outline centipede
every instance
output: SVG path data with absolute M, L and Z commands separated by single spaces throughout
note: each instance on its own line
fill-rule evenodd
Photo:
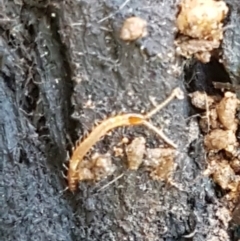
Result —
M 162 103 L 158 105 L 150 111 L 143 115 L 142 114 L 132 113 L 121 114 L 116 116 L 110 117 L 104 120 L 92 130 L 92 132 L 82 141 L 77 144 L 75 148 L 69 161 L 68 174 L 67 172 L 68 189 L 72 192 L 76 191 L 78 181 L 79 181 L 78 171 L 80 163 L 81 163 L 85 156 L 99 140 L 103 137 L 110 131 L 116 128 L 121 127 L 142 125 L 146 127 L 154 132 L 163 139 L 166 143 L 174 148 L 177 148 L 177 145 L 165 135 L 161 129 L 159 129 L 149 122 L 148 120 L 171 101 L 175 98 L 179 99 L 183 99 L 184 97 L 183 93 L 181 89 L 177 87 L 171 93 Z

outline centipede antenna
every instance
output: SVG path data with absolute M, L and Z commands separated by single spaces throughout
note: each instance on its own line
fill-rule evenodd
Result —
M 165 135 L 162 131 L 162 130 L 159 129 L 153 125 L 149 122 L 148 121 L 144 121 L 143 124 L 144 125 L 149 128 L 149 129 L 153 131 L 157 134 L 168 144 L 174 148 L 177 149 L 177 145 Z
M 182 99 L 184 98 L 182 90 L 178 87 L 174 89 L 167 99 L 162 102 L 162 103 L 158 105 L 152 110 L 145 115 L 144 114 L 145 119 L 148 119 L 158 112 L 158 111 L 162 109 L 175 98 Z

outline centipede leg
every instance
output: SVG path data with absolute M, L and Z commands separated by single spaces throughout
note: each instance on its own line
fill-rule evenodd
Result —
M 63 163 L 62 165 L 67 172 L 68 170 L 68 166 L 67 168 L 66 164 Z
M 68 189 L 69 191 L 69 187 L 66 187 L 65 189 L 59 192 L 62 196 L 63 194 L 63 193 L 67 191 Z
M 66 153 L 66 161 L 69 161 L 70 157 L 69 152 L 68 150 Z
M 149 129 L 153 131 L 161 137 L 161 139 L 162 139 L 168 144 L 174 148 L 177 149 L 177 145 L 165 135 L 162 131 L 162 130 L 159 129 L 153 125 L 149 122 L 148 121 L 144 121 L 143 124 L 144 125 L 149 128 Z
M 64 171 L 61 171 L 62 175 L 66 180 L 67 178 L 67 176 L 62 172 Z

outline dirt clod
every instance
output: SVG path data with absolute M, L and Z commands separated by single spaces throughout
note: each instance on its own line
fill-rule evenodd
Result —
M 191 103 L 196 107 L 203 110 L 206 110 L 208 106 L 211 106 L 215 101 L 213 97 L 211 96 L 209 96 L 205 93 L 200 91 L 196 91 L 188 95 L 191 97 Z
M 219 119 L 221 123 L 226 129 L 236 131 L 237 129 L 238 122 L 236 118 L 235 118 L 238 106 L 239 106 L 240 101 L 237 99 L 236 94 L 234 94 L 230 92 L 226 92 L 224 97 L 217 106 L 216 108 Z
M 240 181 L 239 171 L 240 171 L 239 157 L 238 153 L 239 145 L 236 135 L 236 131 L 238 126 L 238 121 L 236 115 L 239 105 L 239 101 L 235 93 L 230 92 L 226 92 L 222 98 L 200 94 L 197 91 L 189 95 L 191 96 L 193 105 L 205 110 L 200 119 L 200 127 L 204 134 L 204 143 L 207 156 L 208 167 L 204 172 L 204 174 L 212 177 L 215 183 L 216 183 L 224 190 L 228 192 L 223 198 L 227 201 L 228 207 L 230 211 L 234 207 L 233 203 L 237 200 Z M 204 108 L 204 106 L 208 106 L 208 108 Z
M 228 7 L 224 1 L 206 0 L 183 0 L 180 5 L 180 12 L 177 19 L 177 26 L 180 32 L 185 35 L 189 36 L 193 38 L 200 39 L 214 40 L 218 41 L 223 38 L 223 32 L 222 28 L 223 26 L 222 21 L 226 16 L 228 12 Z
M 121 39 L 125 41 L 133 41 L 139 38 L 145 37 L 147 34 L 147 22 L 143 19 L 139 17 L 131 17 L 127 19 L 126 19 L 121 29 L 120 36 Z
M 223 38 L 223 25 L 222 20 L 227 16 L 228 12 L 228 8 L 225 2 L 221 1 L 209 0 L 183 0 L 180 5 L 180 12 L 177 18 L 176 24 L 178 29 L 181 36 L 176 40 L 175 44 L 177 47 L 177 53 L 187 58 L 194 56 L 201 61 L 205 63 L 210 62 L 211 52 L 212 50 L 217 48 L 220 46 L 220 42 Z
M 146 153 L 146 157 L 144 163 L 144 165 L 150 167 L 149 170 L 151 171 L 150 175 L 152 179 L 157 180 L 165 181 L 169 181 L 169 179 L 176 166 L 174 162 L 175 154 L 176 156 L 176 150 L 169 148 L 156 148 L 154 149 L 147 149 Z
M 132 170 L 137 170 L 142 163 L 144 154 L 145 154 L 145 146 L 146 142 L 145 138 L 141 137 L 137 137 L 139 138 L 135 138 L 126 148 L 126 152 L 128 163 L 128 168 Z
M 236 137 L 234 132 L 230 130 L 225 130 L 217 129 L 210 132 L 210 133 L 205 136 L 204 143 L 207 149 L 210 150 L 218 151 L 221 150 L 232 150 L 233 147 L 236 143 Z
M 111 156 L 108 154 L 102 154 L 96 153 L 92 156 L 91 160 L 84 160 L 80 165 L 78 173 L 79 173 L 79 180 L 93 180 L 97 181 L 105 178 L 110 175 L 114 172 L 116 168 L 114 164 L 112 163 Z

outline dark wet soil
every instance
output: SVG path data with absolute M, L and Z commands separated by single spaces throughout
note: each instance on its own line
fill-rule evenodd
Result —
M 213 59 L 209 64 L 204 65 L 194 60 L 185 60 L 175 56 L 173 43 L 176 35 L 175 20 L 177 12 L 177 1 L 137 1 L 126 1 L 126 6 L 119 8 L 124 1 L 107 0 L 103 1 L 49 1 L 14 0 L 0 2 L 0 54 L 1 58 L 0 89 L 0 228 L 1 240 L 139 240 L 195 240 L 238 240 L 238 230 L 236 226 L 229 226 L 224 215 L 224 204 L 220 200 L 220 192 L 210 178 L 202 176 L 202 172 L 206 167 L 205 155 L 201 135 L 197 124 L 196 111 L 190 104 L 187 94 L 195 90 L 204 90 L 208 93 L 216 93 L 211 81 L 233 82 L 238 84 L 239 43 L 239 24 L 230 25 L 239 21 L 240 3 L 236 1 L 228 1 L 232 10 L 227 23 L 230 27 L 225 36 L 223 54 L 227 61 L 222 65 Z M 155 98 L 157 103 L 163 101 L 177 85 L 185 92 L 185 99 L 181 101 L 174 101 L 152 119 L 155 126 L 164 126 L 164 131 L 178 146 L 177 167 L 172 184 L 151 180 L 148 173 L 142 168 L 135 172 L 127 171 L 125 158 L 115 157 L 114 162 L 118 167 L 115 174 L 98 183 L 80 183 L 77 193 L 63 192 L 67 184 L 62 175 L 62 165 L 67 159 L 67 155 L 80 137 L 91 130 L 95 122 L 111 115 L 123 112 L 138 112 L 150 110 L 152 106 L 151 99 Z M 111 136 L 107 136 L 94 147 L 94 151 L 103 153 L 112 152 L 114 146 L 124 137 L 131 139 L 138 136 L 146 137 L 147 147 L 157 147 L 164 142 L 151 132 L 142 127 L 127 127 L 114 130 Z M 119 39 L 119 31 L 124 19 L 134 15 L 139 16 L 148 21 L 148 36 L 133 43 L 127 44 Z M 122 177 L 101 191 L 102 187 L 123 173 Z M 194 131 L 190 127 L 190 122 L 196 124 Z M 89 108 L 89 103 L 93 104 L 94 108 Z M 229 43 L 234 39 L 235 46 Z

